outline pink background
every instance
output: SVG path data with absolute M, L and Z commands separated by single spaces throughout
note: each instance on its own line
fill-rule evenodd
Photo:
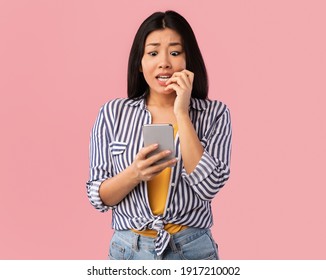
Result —
M 88 178 L 88 151 L 89 133 L 101 105 L 111 98 L 126 96 L 126 67 L 131 43 L 139 24 L 154 11 L 173 9 L 184 15 L 193 27 L 206 62 L 210 80 L 210 98 L 223 100 L 231 108 L 233 127 L 233 148 L 230 180 L 214 201 L 215 219 L 213 233 L 220 246 L 220 254 L 223 259 L 326 259 L 325 191 L 326 121 L 325 107 L 326 97 L 326 71 L 325 2 L 289 0 L 263 1 L 259 0 L 237 1 L 131 1 L 81 0 L 0 0 L 0 114 L 1 130 L 0 259 L 106 259 L 109 241 L 112 231 L 110 227 L 111 214 L 101 214 L 91 207 L 86 196 L 85 182 Z

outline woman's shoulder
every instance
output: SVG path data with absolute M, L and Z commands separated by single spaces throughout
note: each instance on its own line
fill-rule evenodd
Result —
M 123 104 L 130 103 L 131 101 L 131 99 L 127 98 L 114 98 L 109 100 L 105 103 L 104 103 L 103 107 L 108 107 L 120 105 L 125 105 Z
M 134 107 L 135 104 L 140 102 L 132 99 L 126 98 L 115 98 L 106 102 L 102 107 L 102 109 L 106 112 L 113 112 L 117 110 L 119 110 L 123 107 L 127 106 L 130 107 Z
M 229 109 L 227 105 L 221 101 L 217 100 L 206 99 L 202 99 L 192 98 L 191 101 L 191 107 L 194 109 L 207 112 L 210 113 L 213 111 L 215 111 L 218 115 L 222 114 L 226 111 L 230 112 L 229 111 Z

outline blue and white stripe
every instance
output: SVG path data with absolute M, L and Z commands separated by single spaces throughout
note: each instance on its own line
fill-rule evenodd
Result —
M 90 144 L 90 178 L 87 184 L 87 192 L 90 202 L 97 210 L 104 212 L 113 209 L 112 227 L 117 230 L 153 228 L 159 232 L 156 241 L 156 249 L 158 254 L 162 254 L 168 243 L 170 236 L 164 229 L 164 225 L 168 223 L 180 224 L 193 227 L 208 228 L 212 226 L 212 218 L 211 201 L 228 179 L 230 173 L 231 135 L 232 137 L 230 114 L 226 105 L 218 101 L 191 99 L 189 114 L 195 129 L 204 148 L 204 153 L 196 168 L 191 174 L 187 174 L 184 168 L 180 151 L 180 142 L 177 134 L 175 144 L 176 155 L 179 159 L 178 163 L 171 169 L 171 178 L 165 211 L 162 216 L 156 216 L 152 214 L 148 199 L 146 182 L 142 182 L 135 188 L 118 204 L 111 207 L 104 205 L 99 195 L 99 187 L 103 181 L 118 174 L 131 164 L 139 150 L 143 147 L 142 126 L 151 123 L 151 113 L 146 109 L 145 100 L 113 99 L 102 107 L 92 130 Z

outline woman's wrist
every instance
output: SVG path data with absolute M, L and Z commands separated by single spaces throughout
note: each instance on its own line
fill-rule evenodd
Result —
M 180 111 L 175 113 L 175 117 L 176 117 L 178 123 L 183 121 L 186 120 L 190 120 L 189 114 L 188 110 L 186 111 Z
M 135 187 L 142 181 L 138 179 L 138 174 L 134 169 L 132 165 L 128 166 L 121 174 L 124 176 L 125 180 L 129 181 L 131 186 Z
M 111 178 L 106 179 L 108 180 L 103 181 L 99 189 L 99 195 L 103 202 L 107 205 L 115 205 L 119 203 L 123 198 L 137 186 L 141 182 L 137 178 L 132 170 L 133 169 L 129 167 L 125 169 L 125 170 Z

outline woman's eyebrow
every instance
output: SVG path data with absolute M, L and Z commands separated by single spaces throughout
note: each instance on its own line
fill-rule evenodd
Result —
M 183 45 L 179 42 L 172 42 L 168 44 L 171 46 L 175 46 L 180 45 L 181 46 Z
M 145 45 L 147 46 L 145 47 L 150 46 L 158 46 L 161 44 L 159 43 L 149 43 Z
M 158 43 L 152 42 L 154 43 L 150 43 L 146 44 L 146 46 L 144 47 L 151 46 L 159 46 L 162 44 Z M 174 46 L 178 45 L 182 46 L 183 45 L 179 42 L 171 42 L 170 41 L 169 46 Z

